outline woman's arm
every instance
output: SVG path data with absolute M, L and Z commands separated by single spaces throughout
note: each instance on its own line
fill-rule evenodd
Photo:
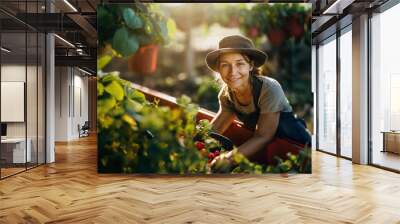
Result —
M 219 110 L 217 114 L 213 119 L 211 122 L 213 129 L 213 131 L 218 132 L 216 133 L 222 134 L 227 130 L 235 118 L 236 117 L 234 113 L 233 112 L 220 109 Z
M 256 157 L 259 151 L 260 153 L 269 141 L 271 141 L 275 135 L 279 123 L 279 119 L 280 113 L 275 111 L 274 113 L 270 113 L 260 114 L 257 126 L 253 137 L 237 148 L 237 151 L 241 153 L 248 158 Z M 230 164 L 232 164 L 232 157 L 236 150 L 232 150 L 232 151 L 222 154 L 216 157 L 211 163 L 211 167 L 215 167 L 217 163 L 218 164 L 225 160 L 229 161 Z
M 248 158 L 250 158 L 265 147 L 268 142 L 272 140 L 275 135 L 279 123 L 279 119 L 280 113 L 278 112 L 269 113 L 261 114 L 260 115 L 255 132 L 252 138 L 251 138 L 242 145 L 238 147 L 238 151 Z

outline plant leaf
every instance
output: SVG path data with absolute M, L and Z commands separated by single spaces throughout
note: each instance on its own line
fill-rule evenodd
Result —
M 176 26 L 175 21 L 171 19 L 168 19 L 167 24 L 168 37 L 171 38 L 175 35 L 177 29 Z
M 102 96 L 104 91 L 104 87 L 102 83 L 98 82 L 97 81 L 97 86 L 98 96 Z
M 97 69 L 99 70 L 103 69 L 111 60 L 113 58 L 109 55 L 105 55 L 103 56 L 97 60 Z
M 146 102 L 146 100 L 145 95 L 141 92 L 137 90 L 133 90 L 135 91 L 130 92 L 128 96 L 131 99 L 140 103 L 142 103 Z
M 135 12 L 130 8 L 125 8 L 123 11 L 123 18 L 127 26 L 132 29 L 138 29 L 143 27 L 143 23 L 139 17 L 135 15 Z
M 124 57 L 127 57 L 133 54 L 138 50 L 139 46 L 139 44 L 135 36 L 129 34 L 128 30 L 124 27 L 119 29 L 118 29 L 114 35 L 113 40 L 112 47 L 120 54 Z
M 124 97 L 124 92 L 122 87 L 117 81 L 113 81 L 105 87 L 105 91 L 112 95 L 116 99 L 119 101 L 121 101 Z
M 116 105 L 116 100 L 112 97 L 108 97 L 110 98 L 99 100 L 98 102 L 98 106 L 99 110 L 98 111 L 100 114 L 103 113 L 105 114 Z

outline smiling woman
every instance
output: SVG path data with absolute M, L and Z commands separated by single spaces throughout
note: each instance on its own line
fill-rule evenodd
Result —
M 272 164 L 275 160 L 275 156 L 282 158 L 286 158 L 286 153 L 298 154 L 300 149 L 299 145 L 303 146 L 310 145 L 311 141 L 310 135 L 301 120 L 295 118 L 292 112 L 292 108 L 289 103 L 280 85 L 276 80 L 264 76 L 260 76 L 257 68 L 264 64 L 267 57 L 265 53 L 255 48 L 251 40 L 245 37 L 237 35 L 224 37 L 219 43 L 219 49 L 210 52 L 206 57 L 206 63 L 211 70 L 218 72 L 225 85 L 219 93 L 219 98 L 220 108 L 216 116 L 212 122 L 214 130 L 219 133 L 224 133 L 236 117 L 249 128 L 254 131 L 254 136 L 238 148 L 238 151 L 250 159 L 263 163 Z M 221 160 L 229 160 L 234 153 L 230 152 L 214 158 L 213 164 L 217 163 Z

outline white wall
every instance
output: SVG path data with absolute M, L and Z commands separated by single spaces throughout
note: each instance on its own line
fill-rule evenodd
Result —
M 36 162 L 37 157 L 39 159 L 38 163 L 44 163 L 44 123 L 45 125 L 44 116 L 44 87 L 42 70 L 41 66 L 37 67 L 28 65 L 26 68 L 24 64 L 2 64 L 1 69 L 2 82 L 5 81 L 13 82 L 17 81 L 26 83 L 26 106 L 24 105 L 22 109 L 24 114 L 26 109 L 27 120 L 23 122 L 7 122 L 7 138 L 25 138 L 25 134 L 29 140 L 30 144 L 32 158 L 31 162 Z M 10 108 L 1 108 L 2 111 L 10 110 Z M 25 80 L 26 76 L 28 80 Z M 8 96 L 2 96 L 3 98 Z M 6 111 L 9 112 L 13 111 Z
M 68 141 L 68 131 L 69 127 L 68 122 L 69 113 L 68 108 L 69 107 L 68 100 L 70 99 L 68 95 L 69 91 L 70 76 L 68 74 L 69 69 L 66 67 L 56 67 L 55 70 L 55 141 Z
M 8 65 L 2 65 L 1 68 L 1 81 L 12 81 L 25 82 L 25 77 L 26 73 L 25 69 L 25 65 L 20 65 L 16 64 L 10 65 L 12 64 Z M 10 137 L 25 137 L 25 122 L 7 122 L 7 136 Z M 33 93 L 27 93 L 28 97 L 33 95 Z M 28 72 L 33 68 L 28 66 Z M 1 110 L 7 110 L 7 108 L 1 108 Z M 35 91 L 35 95 L 36 97 L 36 93 Z M 30 120 L 29 117 L 28 120 Z
M 56 75 L 55 112 L 56 126 L 55 141 L 67 141 L 79 138 L 78 128 L 78 124 L 82 126 L 88 119 L 88 78 L 81 72 L 78 69 L 70 67 L 56 67 Z
M 20 81 L 25 82 L 25 65 L 20 65 L 16 64 L 14 65 L 2 65 L 1 68 L 1 80 L 4 81 Z M 23 122 L 10 122 L 12 123 L 7 123 L 7 137 L 25 137 L 25 123 Z M 1 108 L 1 110 L 5 110 L 8 108 Z

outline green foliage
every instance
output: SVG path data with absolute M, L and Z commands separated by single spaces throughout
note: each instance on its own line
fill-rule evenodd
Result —
M 257 39 L 270 32 L 276 29 L 281 29 L 284 33 L 284 38 L 289 40 L 291 36 L 296 39 L 300 39 L 308 35 L 306 32 L 309 32 L 311 17 L 311 9 L 302 4 L 290 3 L 279 3 L 275 4 L 258 4 L 251 8 L 245 9 L 242 7 L 237 7 L 238 13 L 236 14 L 241 16 L 240 21 L 240 28 L 246 33 L 253 28 L 257 28 L 258 30 L 257 35 L 248 35 L 252 38 L 257 41 Z M 295 28 L 302 28 L 298 30 L 291 30 Z M 292 27 L 298 25 L 301 27 Z
M 307 170 L 301 167 L 309 161 L 307 155 L 303 157 L 294 156 L 292 163 L 297 164 L 289 169 L 281 168 L 268 168 L 264 166 L 252 163 L 239 153 L 233 153 L 234 163 L 230 164 L 225 161 L 221 161 L 211 168 L 209 164 L 214 157 L 225 152 L 224 148 L 215 140 L 209 137 L 208 133 L 211 129 L 211 123 L 206 120 L 201 120 L 196 125 L 196 118 L 198 106 L 192 103 L 189 97 L 183 96 L 177 100 L 178 108 L 172 108 L 160 106 L 155 102 L 146 101 L 144 94 L 131 87 L 131 83 L 118 77 L 118 72 L 99 74 L 97 86 L 98 90 L 98 170 L 102 173 L 155 173 L 166 174 L 170 173 L 185 174 L 232 173 L 251 173 L 258 174 L 268 172 L 283 172 Z M 199 141 L 194 140 L 195 136 L 201 137 Z
M 135 53 L 138 50 L 139 46 L 139 42 L 136 37 L 128 32 L 127 28 L 123 27 L 117 30 L 112 40 L 112 47 L 124 57 L 130 56 L 130 55 Z
M 207 135 L 211 130 L 212 128 L 211 122 L 210 124 L 209 120 L 203 119 L 199 121 L 197 126 L 198 134 L 203 140 Z
M 100 57 L 97 61 L 97 69 L 100 70 L 101 70 L 111 61 L 112 57 L 111 55 L 104 55 Z
M 197 86 L 198 86 L 197 92 L 196 93 L 193 97 L 194 101 L 200 105 L 204 108 L 213 111 L 218 111 L 219 107 L 218 100 L 218 94 L 221 88 L 221 86 L 217 81 L 213 79 L 209 76 L 204 76 L 199 79 L 200 81 Z
M 190 103 L 190 98 L 182 97 L 179 101 L 180 107 L 173 109 L 159 106 L 155 103 L 151 103 L 146 100 L 143 94 L 131 87 L 129 82 L 121 79 L 115 73 L 102 75 L 98 80 L 98 101 L 99 153 L 98 166 L 99 172 L 147 173 L 177 173 L 181 174 L 206 173 L 207 162 L 195 147 L 192 139 L 195 134 L 195 117 L 197 113 L 197 106 Z
M 141 19 L 135 15 L 135 12 L 130 8 L 124 8 L 123 11 L 123 18 L 126 25 L 133 30 L 142 28 L 143 27 L 143 23 Z
M 165 18 L 156 8 L 151 5 L 137 2 L 136 4 L 126 4 L 122 5 L 116 4 L 105 4 L 99 5 L 97 10 L 99 47 L 103 48 L 109 43 L 114 50 L 117 56 L 127 57 L 133 54 L 142 46 L 150 44 L 165 44 L 168 42 L 174 27 L 174 22 Z M 171 32 L 167 29 L 171 27 Z
M 274 167 L 272 166 L 268 166 L 266 170 L 266 172 L 280 173 L 310 173 L 312 172 L 311 155 L 311 150 L 310 148 L 306 148 L 301 151 L 300 152 L 298 156 L 288 153 L 288 159 L 284 161 L 281 159 L 277 157 L 275 158 L 278 160 L 278 164 Z

